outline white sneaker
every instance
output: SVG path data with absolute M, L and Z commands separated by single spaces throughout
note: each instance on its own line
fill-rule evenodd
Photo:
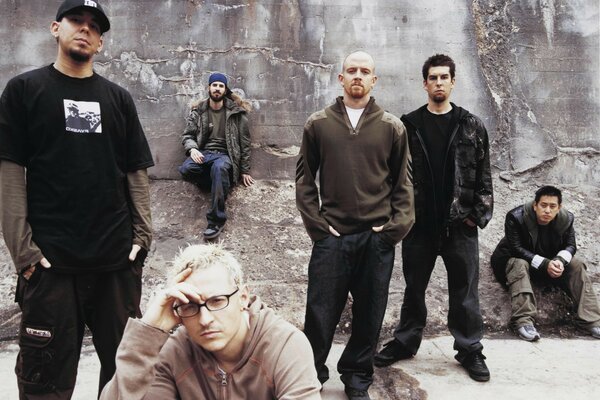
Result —
M 533 325 L 525 325 L 518 328 L 517 332 L 520 338 L 527 341 L 536 341 L 540 339 L 540 335 L 536 329 Z

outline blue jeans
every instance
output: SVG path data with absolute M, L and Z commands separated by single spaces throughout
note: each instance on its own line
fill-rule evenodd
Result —
M 381 327 L 386 309 L 389 285 L 394 262 L 395 248 L 384 241 L 380 234 L 369 231 L 337 237 L 331 235 L 314 243 L 308 273 L 307 304 L 304 331 L 312 347 L 319 379 L 322 383 L 329 379 L 329 372 L 325 363 L 331 347 L 335 331 L 350 292 L 353 298 L 352 311 L 352 333 L 337 365 L 344 385 L 364 391 L 372 384 L 373 366 L 373 356 L 376 349 Z
M 209 224 L 223 225 L 227 219 L 225 211 L 225 203 L 231 184 L 231 178 L 232 164 L 230 158 L 227 154 L 211 151 L 203 151 L 204 158 L 204 162 L 200 164 L 188 157 L 178 169 L 183 178 L 200 186 L 208 186 L 210 183 L 211 195 L 211 205 L 206 215 Z
M 449 299 L 448 327 L 455 340 L 454 349 L 458 351 L 457 359 L 461 361 L 469 353 L 481 351 L 483 347 L 480 342 L 483 334 L 483 323 L 479 305 L 478 287 L 479 277 L 478 227 L 470 227 L 460 221 L 449 228 L 448 235 L 444 234 L 439 238 L 432 238 L 431 230 L 416 225 L 403 241 L 402 250 L 403 270 L 406 284 L 400 322 L 394 332 L 394 338 L 408 351 L 416 355 L 421 342 L 427 315 L 425 300 L 425 294 L 438 254 L 442 257 L 447 271 Z

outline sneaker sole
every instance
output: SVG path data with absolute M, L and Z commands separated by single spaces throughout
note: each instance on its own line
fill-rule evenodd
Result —
M 216 233 L 208 235 L 204 234 L 203 235 L 205 239 L 209 240 L 217 238 L 222 232 L 223 228 L 222 228 L 216 232 Z
M 490 375 L 485 376 L 481 376 L 477 375 L 469 374 L 469 377 L 474 380 L 480 382 L 486 382 L 490 380 Z
M 535 342 L 539 340 L 540 338 L 540 336 L 535 336 L 532 338 L 528 338 L 519 334 L 518 337 L 523 340 L 526 341 L 531 342 Z
M 577 330 L 583 334 L 595 339 L 600 339 L 600 335 L 596 335 L 592 334 L 590 330 L 580 327 L 576 326 Z

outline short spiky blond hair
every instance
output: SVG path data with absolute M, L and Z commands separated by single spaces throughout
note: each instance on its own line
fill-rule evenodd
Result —
M 221 244 L 215 244 L 209 243 L 200 245 L 188 245 L 186 248 L 180 249 L 179 253 L 172 262 L 172 266 L 169 274 L 171 279 L 176 275 L 187 268 L 191 268 L 193 271 L 206 269 L 215 266 L 219 266 L 228 271 L 231 279 L 235 285 L 240 286 L 243 284 L 243 274 L 242 267 L 232 254 L 224 249 Z

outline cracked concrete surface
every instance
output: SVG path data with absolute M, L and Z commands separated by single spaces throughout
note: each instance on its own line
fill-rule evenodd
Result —
M 600 7 L 597 1 L 523 0 L 515 1 L 473 0 L 472 5 L 478 40 L 479 54 L 488 88 L 495 101 L 495 112 L 498 121 L 492 146 L 496 150 L 493 154 L 494 164 L 501 169 L 518 173 L 544 169 L 548 176 L 561 182 L 575 181 L 592 183 L 598 174 L 598 162 L 581 159 L 575 154 L 559 150 L 563 147 L 600 149 L 600 119 L 598 112 L 600 101 L 597 95 L 600 85 L 598 74 L 600 63 L 598 58 L 600 25 L 592 26 L 590 21 L 600 15 Z M 562 169 L 564 158 L 569 158 L 570 168 Z
M 600 351 L 600 341 L 580 339 L 566 340 L 544 337 L 534 344 L 514 339 L 495 338 L 484 341 L 488 365 L 491 372 L 491 380 L 486 383 L 473 382 L 453 358 L 452 339 L 447 336 L 426 337 L 417 356 L 410 360 L 401 361 L 390 367 L 375 370 L 375 380 L 369 391 L 373 400 L 463 400 L 467 399 L 520 400 L 540 399 L 551 400 L 588 400 L 600 397 L 600 390 L 596 382 L 600 369 L 595 358 L 588 355 Z M 99 364 L 91 345 L 86 343 L 83 350 L 78 378 L 73 400 L 87 400 L 95 397 Z M 0 384 L 3 388 L 3 399 L 16 400 L 18 396 L 13 371 L 17 348 L 13 343 L 1 343 L 0 348 Z M 335 372 L 337 363 L 343 349 L 342 343 L 335 343 L 327 363 L 332 376 L 321 393 L 323 400 L 346 400 L 341 381 Z
M 229 74 L 232 87 L 240 89 L 256 108 L 250 116 L 258 163 L 253 174 L 260 178 L 293 178 L 291 165 L 261 151 L 267 143 L 285 147 L 298 145 L 303 122 L 310 113 L 330 103 L 340 93 L 336 77 L 342 56 L 354 49 L 366 49 L 375 55 L 380 80 L 374 94 L 389 111 L 399 115 L 413 109 L 424 102 L 419 73 L 421 62 L 434 51 L 453 54 L 458 64 L 457 86 L 453 100 L 484 118 L 492 140 L 492 158 L 495 166 L 504 171 L 524 174 L 541 166 L 561 182 L 577 181 L 590 183 L 600 174 L 597 154 L 585 159 L 559 148 L 600 148 L 599 115 L 598 2 L 581 0 L 476 0 L 453 3 L 451 13 L 446 2 L 439 0 L 421 4 L 405 1 L 313 1 L 210 2 L 180 1 L 106 1 L 107 7 L 113 19 L 113 30 L 107 34 L 105 47 L 96 64 L 98 71 L 129 89 L 138 101 L 139 111 L 158 163 L 150 172 L 154 179 L 178 178 L 173 166 L 183 159 L 178 141 L 191 100 L 204 96 L 207 76 L 216 69 Z M 0 32 L 10 39 L 0 46 L 0 53 L 12 55 L 0 61 L 0 84 L 18 72 L 47 63 L 54 58 L 54 44 L 45 29 L 31 30 L 36 26 L 45 27 L 54 12 L 47 2 L 36 8 L 36 2 L 5 1 L 1 6 L 3 15 L 13 16 L 0 22 Z M 431 29 L 443 22 L 443 29 Z M 567 163 L 571 168 L 560 170 Z
M 295 172 L 292 164 L 262 150 L 267 144 L 282 147 L 298 146 L 304 122 L 311 113 L 331 103 L 341 93 L 337 77 L 343 57 L 352 50 L 365 49 L 374 54 L 380 79 L 374 95 L 385 108 L 398 115 L 415 108 L 425 100 L 420 81 L 420 63 L 435 50 L 451 53 L 460 64 L 462 84 L 456 88 L 456 101 L 482 117 L 488 123 L 492 136 L 495 116 L 486 92 L 478 89 L 486 86 L 479 65 L 468 3 L 456 2 L 452 13 L 444 12 L 445 2 L 439 1 L 422 5 L 407 1 L 273 1 L 210 2 L 202 1 L 104 1 L 112 20 L 112 30 L 106 34 L 104 49 L 96 60 L 96 71 L 131 91 L 157 163 L 149 172 L 153 179 L 178 179 L 174 166 L 183 160 L 179 139 L 191 101 L 205 95 L 208 76 L 218 70 L 228 74 L 232 88 L 240 89 L 256 108 L 250 115 L 256 162 L 253 173 L 257 178 L 278 179 L 292 178 Z M 16 73 L 51 62 L 55 55 L 55 44 L 46 29 L 55 12 L 49 2 L 8 0 L 0 4 L 2 15 L 10 16 L 0 21 L 0 31 L 8 40 L 0 45 L 0 53 L 11 56 L 0 59 L 0 86 Z M 449 32 L 423 28 L 444 19 Z
M 249 117 L 252 132 L 253 176 L 260 181 L 251 189 L 236 188 L 227 203 L 232 217 L 223 237 L 230 249 L 249 267 L 257 292 L 298 327 L 302 324 L 310 243 L 294 206 L 293 180 L 303 124 L 311 113 L 331 103 L 342 92 L 336 78 L 344 55 L 355 49 L 368 50 L 376 60 L 379 80 L 373 94 L 382 106 L 399 116 L 425 103 L 420 70 L 422 62 L 434 52 L 450 53 L 457 62 L 457 79 L 453 100 L 481 117 L 489 130 L 495 175 L 496 204 L 494 219 L 480 235 L 481 279 L 480 288 L 486 333 L 506 332 L 509 309 L 506 295 L 492 277 L 487 263 L 494 246 L 501 237 L 505 212 L 528 199 L 536 186 L 550 182 L 565 188 L 567 205 L 577 215 L 579 252 L 588 260 L 595 291 L 600 294 L 600 250 L 597 245 L 600 219 L 588 210 L 598 209 L 600 173 L 600 25 L 600 6 L 597 0 L 466 0 L 462 1 L 356 0 L 230 1 L 180 0 L 104 0 L 113 24 L 95 66 L 97 72 L 127 88 L 132 93 L 157 166 L 151 169 L 153 213 L 156 235 L 144 275 L 145 298 L 162 282 L 163 268 L 181 244 L 198 241 L 204 222 L 207 195 L 180 181 L 176 168 L 184 158 L 179 140 L 191 101 L 205 95 L 207 78 L 214 70 L 227 73 L 231 87 L 248 99 L 255 108 Z M 16 74 L 53 62 L 57 47 L 47 28 L 60 1 L 4 0 L 0 2 L 0 55 L 0 87 Z M 553 335 L 573 337 L 569 302 L 559 293 L 538 287 L 541 326 Z M 0 248 L 0 292 L 5 294 L 0 305 L 0 338 L 15 337 L 19 315 L 13 299 L 15 283 L 12 264 L 3 243 Z M 428 335 L 446 332 L 447 294 L 444 267 L 437 265 L 428 292 Z M 382 339 L 387 339 L 398 317 L 404 287 L 399 248 Z M 351 324 L 347 311 L 339 325 L 340 334 L 346 332 Z

